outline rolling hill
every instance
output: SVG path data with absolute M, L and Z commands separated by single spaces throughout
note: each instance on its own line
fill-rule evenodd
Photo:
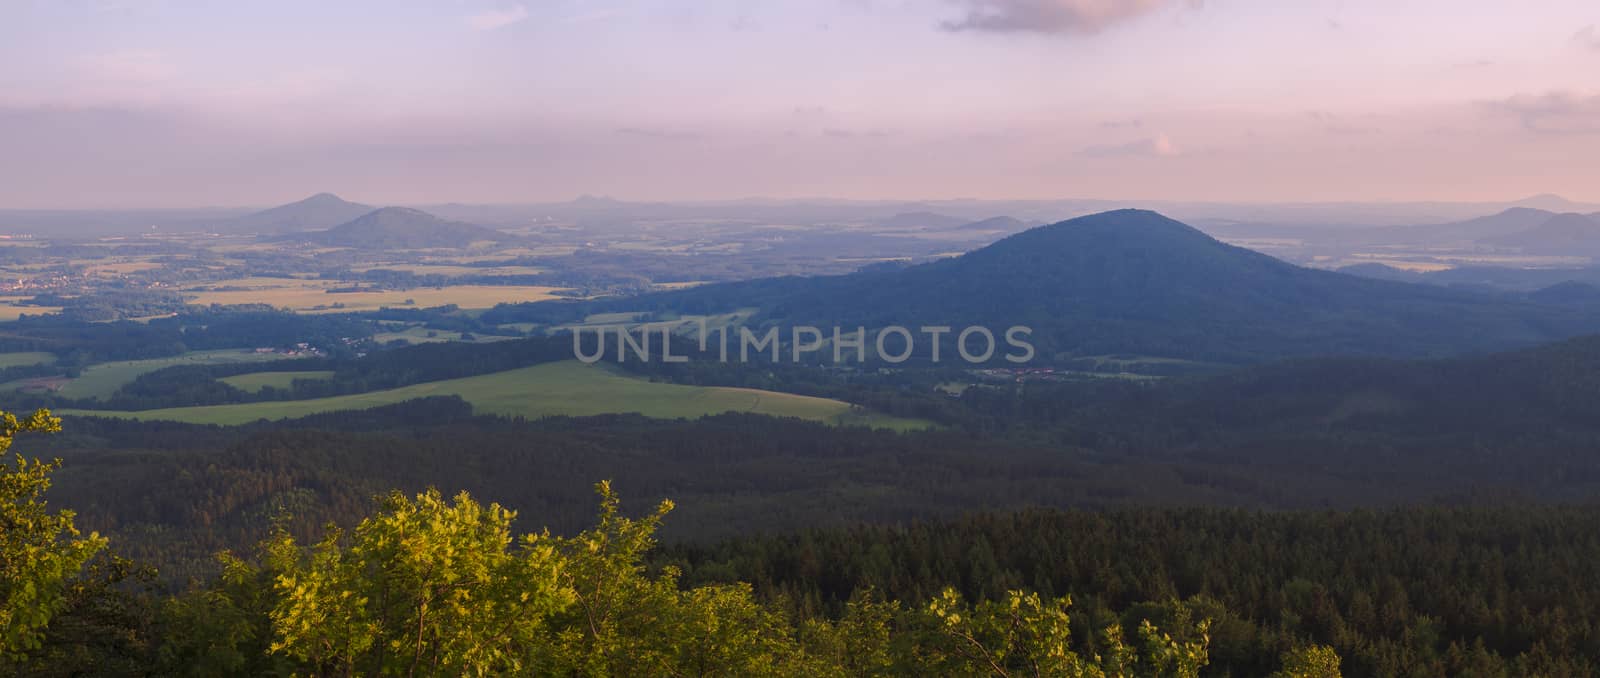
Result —
M 533 418 L 552 416 L 587 416 L 612 413 L 637 413 L 656 418 L 691 418 L 728 412 L 745 412 L 799 418 L 826 423 L 904 429 L 926 427 L 927 423 L 863 412 L 842 401 L 755 389 L 693 386 L 653 382 L 617 372 L 603 365 L 589 366 L 573 361 L 563 361 L 468 377 L 429 382 L 364 393 L 309 399 L 128 411 L 59 409 L 63 416 L 94 416 L 143 420 L 232 425 L 333 412 L 363 410 L 431 396 L 459 396 L 473 406 L 474 413 Z
M 1010 233 L 1026 230 L 1027 224 L 1017 219 L 1007 216 L 998 216 L 970 223 L 960 226 L 959 230 L 994 231 Z
M 1484 243 L 1499 246 L 1515 247 L 1526 253 L 1552 255 L 1579 255 L 1594 256 L 1600 253 L 1600 219 L 1576 213 L 1564 213 L 1550 216 L 1535 227 L 1509 234 L 1483 239 Z
M 943 230 L 959 227 L 967 223 L 966 219 L 932 212 L 921 211 L 915 212 L 899 213 L 887 218 L 876 221 L 875 225 L 882 228 L 903 229 L 922 228 L 936 230 Z
M 401 207 L 384 207 L 367 213 L 327 230 L 286 236 L 280 239 L 302 241 L 324 246 L 379 250 L 394 249 L 457 248 L 483 241 L 502 242 L 514 240 L 513 236 L 493 229 L 461 222 L 448 221 L 419 210 Z
M 218 226 L 218 230 L 236 233 L 253 233 L 272 234 L 325 229 L 347 222 L 373 210 L 372 206 L 346 201 L 332 193 L 319 193 L 303 200 L 254 213 L 223 222 Z
M 1408 357 L 1437 356 L 1520 347 L 1600 330 L 1600 317 L 1512 298 L 1438 287 L 1368 279 L 1295 266 L 1260 253 L 1224 244 L 1193 228 L 1150 211 L 1122 210 L 1087 216 L 1025 231 L 959 257 L 893 271 L 868 271 L 836 277 L 771 279 L 701 286 L 689 290 L 598 302 L 536 304 L 496 309 L 491 317 L 500 322 L 570 319 L 588 313 L 631 310 L 707 313 L 757 305 L 756 323 L 859 326 L 986 325 L 997 333 L 1012 325 L 1030 326 L 1041 358 L 1122 353 L 1240 363 L 1295 356 L 1354 354 Z

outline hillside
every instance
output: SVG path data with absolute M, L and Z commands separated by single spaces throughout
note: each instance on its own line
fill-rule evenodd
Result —
M 512 236 L 496 230 L 470 224 L 444 220 L 423 211 L 400 207 L 383 207 L 324 231 L 288 236 L 283 239 L 298 240 L 324 246 L 382 250 L 391 249 L 456 248 L 467 246 L 474 242 L 490 241 L 499 242 L 513 240 Z
M 223 222 L 217 228 L 221 231 L 239 233 L 287 233 L 328 228 L 347 222 L 373 210 L 372 206 L 346 201 L 332 193 L 321 193 L 300 201 L 272 208 Z
M 967 220 L 956 217 L 930 212 L 920 211 L 916 212 L 899 213 L 887 218 L 879 220 L 874 225 L 884 228 L 897 229 L 906 229 L 919 228 L 937 230 L 955 228 L 966 224 Z
M 1335 235 L 1339 241 L 1354 244 L 1464 245 L 1490 238 L 1505 236 L 1538 226 L 1558 213 L 1526 206 L 1514 206 L 1494 214 L 1453 222 L 1416 225 L 1365 228 Z
M 1533 228 L 1482 240 L 1484 243 L 1499 246 L 1515 247 L 1526 253 L 1553 255 L 1600 255 L 1600 219 L 1576 213 L 1565 213 L 1551 216 Z
M 1041 358 L 1119 353 L 1236 362 L 1309 355 L 1356 354 L 1411 357 L 1444 355 L 1519 347 L 1600 329 L 1600 318 L 1578 312 L 1460 290 L 1369 279 L 1298 267 L 1256 252 L 1224 244 L 1191 227 L 1149 211 L 1121 209 L 1032 229 L 956 258 L 893 271 L 873 271 L 833 277 L 772 279 L 703 286 L 688 290 L 592 303 L 548 303 L 495 309 L 494 322 L 557 320 L 597 312 L 631 310 L 707 313 L 758 305 L 754 323 L 860 326 L 985 325 L 998 332 L 1012 325 L 1029 326 Z
M 1208 439 L 1305 441 L 1281 446 L 1271 454 L 1302 454 L 1317 437 L 1336 437 L 1355 432 L 1383 436 L 1384 445 L 1356 445 L 1344 452 L 1352 459 L 1377 454 L 1400 441 L 1463 438 L 1488 446 L 1473 453 L 1490 455 L 1495 463 L 1511 462 L 1513 448 L 1528 453 L 1537 448 L 1532 431 L 1546 432 L 1554 439 L 1576 432 L 1600 433 L 1600 338 L 1591 335 L 1513 352 L 1429 361 L 1405 361 L 1365 358 L 1321 358 L 1253 367 L 1218 376 L 1177 381 L 1123 400 L 1105 403 L 1076 423 L 1103 431 L 1172 431 L 1181 445 L 1208 445 Z M 1466 463 L 1465 450 L 1456 450 L 1459 462 Z
M 70 418 L 89 416 L 226 425 L 368 409 L 434 396 L 458 396 L 473 406 L 474 413 L 520 417 L 587 416 L 615 413 L 637 413 L 656 418 L 691 418 L 728 412 L 744 412 L 838 424 L 905 429 L 922 427 L 925 423 L 853 411 L 848 402 L 754 389 L 692 386 L 652 382 L 619 374 L 603 366 L 587 366 L 570 360 L 469 377 L 421 383 L 398 388 L 322 398 L 128 411 L 60 409 L 59 413 Z
M 960 226 L 958 230 L 994 231 L 1010 233 L 1024 230 L 1027 225 L 1020 220 L 1007 216 L 998 216 L 970 223 Z

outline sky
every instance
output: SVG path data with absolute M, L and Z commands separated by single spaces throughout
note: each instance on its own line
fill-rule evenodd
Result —
M 367 203 L 527 203 L 598 194 L 638 200 L 829 197 L 862 199 L 1081 198 L 1271 202 L 1419 200 L 1496 201 L 1547 192 L 1600 203 L 1600 4 L 1590 0 L 525 0 L 0 0 L 0 208 L 91 208 L 269 205 L 328 190 Z

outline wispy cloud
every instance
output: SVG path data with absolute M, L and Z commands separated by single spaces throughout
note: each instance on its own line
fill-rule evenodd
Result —
M 951 31 L 1023 32 L 1084 35 L 1097 33 L 1111 26 L 1169 6 L 1181 5 L 1196 8 L 1203 7 L 1204 0 L 952 0 L 964 9 L 962 18 L 941 24 L 943 29 Z
M 1527 131 L 1542 134 L 1600 134 L 1600 94 L 1581 95 L 1570 91 L 1555 91 L 1540 95 L 1518 95 L 1486 104 L 1490 109 L 1517 118 Z
M 519 3 L 504 9 L 492 10 L 470 15 L 465 18 L 466 24 L 473 29 L 483 31 L 494 30 L 520 22 L 528 18 L 529 14 L 527 8 Z
M 616 128 L 615 132 L 621 135 L 662 139 L 687 140 L 703 138 L 701 134 L 694 132 L 676 130 L 642 127 L 629 126 Z
M 79 63 L 86 76 L 94 79 L 133 83 L 150 83 L 169 79 L 175 73 L 175 69 L 161 53 L 151 50 L 125 50 L 87 55 L 80 58 Z
M 1119 144 L 1096 145 L 1083 148 L 1076 153 L 1081 156 L 1101 158 L 1108 157 L 1168 157 L 1180 155 L 1182 151 L 1165 133 L 1152 137 Z

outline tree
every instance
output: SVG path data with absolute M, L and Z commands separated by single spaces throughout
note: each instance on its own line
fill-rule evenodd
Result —
M 1124 643 L 1121 625 L 1105 628 L 1101 654 L 1084 658 L 1071 648 L 1070 597 L 1047 600 L 1034 593 L 1010 590 L 1002 600 L 967 604 L 954 589 L 948 588 L 926 606 L 936 630 L 926 643 L 931 672 L 947 675 L 1024 676 L 1076 676 L 1098 678 L 1157 676 L 1164 678 L 1196 678 L 1207 661 L 1208 620 L 1197 623 L 1189 634 L 1194 640 L 1175 640 L 1146 620 L 1138 626 L 1142 649 Z M 1177 624 L 1189 624 L 1185 606 L 1178 604 Z
M 386 498 L 380 513 L 361 522 L 347 546 L 337 529 L 307 553 L 282 531 L 267 545 L 267 560 L 277 601 L 270 614 L 275 637 L 271 649 L 312 666 L 320 675 L 495 675 L 527 671 L 534 645 L 543 637 L 544 620 L 574 603 L 572 589 L 563 583 L 560 560 L 549 535 L 533 534 L 514 540 L 510 528 L 514 513 L 495 504 L 484 507 L 462 492 L 452 503 L 432 489 L 411 499 L 396 491 Z
M 59 467 L 59 459 L 48 463 L 17 456 L 14 466 L 0 462 L 0 659 L 9 658 L 38 646 L 44 628 L 66 603 L 66 586 L 107 542 L 95 532 L 84 538 L 74 526 L 74 512 L 67 510 L 51 513 L 42 497 L 50 485 L 49 474 Z M 17 434 L 59 432 L 61 420 L 42 409 L 22 420 L 10 413 L 0 411 L 0 456 L 8 453 Z
M 1273 674 L 1273 678 L 1341 678 L 1340 666 L 1342 660 L 1332 648 L 1321 645 L 1310 645 L 1291 650 L 1282 654 L 1282 668 L 1277 673 Z

